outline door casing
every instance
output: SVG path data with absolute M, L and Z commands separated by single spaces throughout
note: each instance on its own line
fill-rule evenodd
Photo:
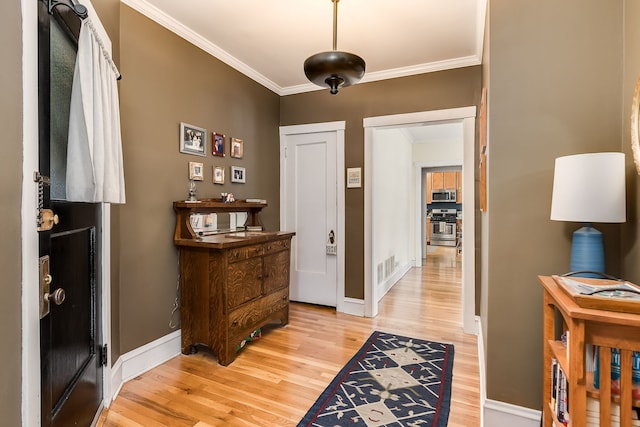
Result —
M 463 128 L 463 207 L 462 220 L 463 224 L 462 273 L 463 301 L 462 320 L 464 333 L 478 334 L 475 318 L 475 195 L 474 187 L 475 165 L 474 157 L 475 143 L 475 128 L 476 106 L 467 107 L 364 118 L 363 125 L 365 132 L 365 183 L 372 183 L 372 147 L 374 136 L 374 129 L 390 126 L 395 127 L 420 123 L 435 123 L 451 121 L 461 121 Z M 364 251 L 365 273 L 365 315 L 374 318 L 377 314 L 379 297 L 376 293 L 376 288 L 373 283 L 372 240 L 372 191 L 370 186 L 365 185 L 365 211 L 364 216 L 365 234 Z M 418 181 L 420 173 L 417 169 L 415 175 Z

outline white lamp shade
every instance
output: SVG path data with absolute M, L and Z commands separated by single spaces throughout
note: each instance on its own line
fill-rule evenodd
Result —
M 610 223 L 626 222 L 625 157 L 624 153 L 609 153 L 595 153 L 564 156 L 556 159 L 553 186 L 551 213 L 551 220 L 564 221 Z

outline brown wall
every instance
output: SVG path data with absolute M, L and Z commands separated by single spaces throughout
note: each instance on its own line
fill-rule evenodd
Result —
M 3 296 L 0 300 L 0 363 L 0 410 L 3 425 L 21 425 L 21 346 L 21 267 L 22 263 L 21 244 L 22 150 L 22 49 L 22 34 L 20 1 L 5 1 L 0 3 L 0 15 L 5 20 L 0 27 L 0 59 L 0 76 L 0 129 L 2 129 L 2 155 L 0 159 L 0 235 L 2 242 L 0 249 L 0 271 L 2 275 L 0 286 Z
M 198 198 L 219 197 L 221 192 L 233 192 L 237 199 L 257 197 L 266 199 L 270 206 L 263 211 L 262 219 L 267 229 L 278 229 L 279 222 L 279 96 L 128 7 L 122 4 L 120 19 L 120 69 L 123 75 L 120 85 L 120 99 L 127 203 L 118 209 L 119 280 L 119 343 L 122 354 L 172 332 L 169 323 L 178 281 L 178 257 L 172 240 L 175 222 L 172 201 L 186 199 L 188 188 L 188 161 L 204 162 L 205 181 L 198 183 Z M 230 159 L 228 152 L 225 158 L 210 155 L 210 133 L 208 137 L 207 157 L 179 153 L 179 122 L 187 123 L 244 140 L 244 159 Z M 230 184 L 229 169 L 231 165 L 246 167 L 246 184 Z M 212 165 L 226 166 L 226 184 L 217 186 L 212 183 Z
M 562 274 L 569 270 L 571 234 L 579 224 L 549 221 L 554 159 L 559 156 L 586 152 L 621 151 L 622 131 L 622 0 L 604 2 L 576 0 L 564 1 L 515 2 L 508 0 L 490 0 L 489 124 L 490 128 L 488 173 L 489 191 L 488 228 L 487 283 L 482 286 L 487 298 L 486 311 L 481 314 L 486 333 L 487 398 L 541 410 L 542 360 L 542 290 L 535 277 L 540 274 Z M 608 272 L 615 275 L 623 274 L 620 250 L 621 225 L 596 225 L 605 235 Z
M 333 96 L 326 90 L 286 96 L 281 99 L 280 106 L 281 110 L 280 117 L 281 125 L 291 125 L 346 120 L 345 140 L 345 167 L 364 167 L 364 137 L 363 118 L 403 113 L 427 111 L 477 105 L 480 99 L 481 67 L 475 66 L 384 81 L 359 84 L 340 91 L 337 95 Z M 345 196 L 345 226 L 346 230 L 345 243 L 345 296 L 360 299 L 364 299 L 364 189 L 350 189 Z

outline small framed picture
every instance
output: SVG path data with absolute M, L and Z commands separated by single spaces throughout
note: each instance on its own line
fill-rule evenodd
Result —
M 215 156 L 224 157 L 225 155 L 224 144 L 225 146 L 225 135 L 220 133 L 212 132 L 212 154 Z
M 361 188 L 361 168 L 357 167 L 359 168 L 347 168 L 347 188 Z
M 243 140 L 242 140 L 235 138 L 231 138 L 231 157 L 241 159 L 243 156 Z
M 205 129 L 201 128 L 181 122 L 180 127 L 180 152 L 183 153 L 202 156 L 206 156 L 206 146 L 207 132 Z
M 203 163 L 197 162 L 189 162 L 189 178 L 190 180 L 199 181 L 204 181 Z
M 231 182 L 236 183 L 245 183 L 246 177 L 245 168 L 243 167 L 231 166 Z
M 213 180 L 214 184 L 224 184 L 225 178 L 225 171 L 224 167 L 214 166 L 213 169 Z

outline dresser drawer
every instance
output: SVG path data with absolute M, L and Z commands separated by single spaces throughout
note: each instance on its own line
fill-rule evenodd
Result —
M 245 331 L 255 329 L 263 325 L 261 322 L 265 321 L 274 313 L 288 306 L 289 302 L 289 293 L 287 288 L 245 305 L 228 314 L 228 319 L 229 335 L 233 336 L 239 333 L 246 333 Z
M 278 240 L 264 244 L 264 254 L 266 254 L 278 252 L 287 249 L 291 248 L 290 247 L 291 240 L 289 239 L 284 239 L 282 240 Z
M 231 263 L 240 261 L 254 257 L 264 255 L 264 247 L 263 243 L 258 245 L 253 245 L 236 248 L 228 249 L 228 262 Z

